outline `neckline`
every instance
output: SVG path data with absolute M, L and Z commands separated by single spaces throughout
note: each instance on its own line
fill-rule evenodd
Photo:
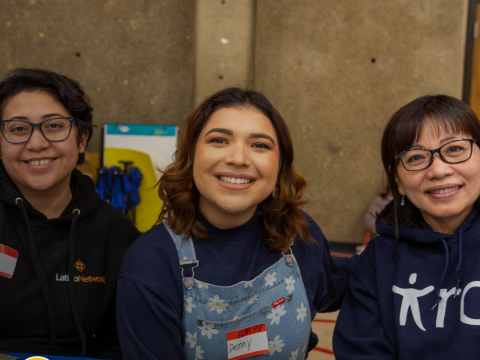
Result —
M 209 238 L 219 240 L 228 240 L 230 241 L 239 239 L 249 235 L 261 229 L 262 223 L 260 215 L 255 214 L 245 223 L 239 226 L 233 228 L 223 229 L 217 228 L 206 219 L 200 212 L 198 215 L 198 220 L 204 224 L 207 229 L 209 234 Z

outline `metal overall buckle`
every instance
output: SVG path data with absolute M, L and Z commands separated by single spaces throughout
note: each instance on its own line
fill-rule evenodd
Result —
M 198 267 L 199 265 L 199 261 L 195 261 L 196 265 L 191 268 L 192 274 L 190 277 L 185 277 L 184 274 L 184 269 L 181 265 L 181 275 L 184 280 L 184 284 L 185 288 L 189 290 L 193 288 L 194 286 L 194 269 Z
M 289 249 L 289 253 L 285 254 L 282 251 L 282 254 L 285 259 L 287 265 L 291 267 L 294 264 L 295 260 L 294 255 L 293 257 L 293 252 L 290 245 Z M 293 241 L 292 244 L 293 246 Z

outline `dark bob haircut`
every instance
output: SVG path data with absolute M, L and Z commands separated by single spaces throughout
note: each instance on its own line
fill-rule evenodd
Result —
M 405 197 L 405 206 L 399 206 L 401 199 L 396 180 L 397 168 L 400 162 L 395 156 L 403 151 L 408 150 L 421 136 L 426 124 L 430 125 L 438 133 L 445 131 L 452 134 L 465 135 L 477 141 L 477 147 L 480 142 L 480 123 L 476 115 L 466 103 L 446 95 L 433 95 L 417 98 L 400 109 L 392 116 L 385 129 L 381 144 L 382 162 L 390 184 L 394 200 L 394 206 L 390 207 L 388 211 L 378 218 L 380 222 L 391 225 L 400 226 L 410 226 L 421 218 L 420 211 Z M 478 199 L 474 206 L 479 207 Z
M 47 70 L 39 69 L 27 69 L 19 68 L 8 73 L 6 77 L 0 82 L 0 116 L 3 121 L 3 111 L 10 98 L 22 92 L 44 91 L 49 93 L 60 103 L 64 106 L 71 116 L 75 118 L 78 129 L 77 140 L 78 145 L 80 141 L 83 131 L 88 131 L 87 145 L 92 136 L 92 115 L 93 109 L 90 104 L 88 99 L 78 82 L 67 77 Z M 78 164 L 84 163 L 84 154 L 79 154 Z
M 208 232 L 201 222 L 197 219 L 199 199 L 200 195 L 194 183 L 193 174 L 193 168 L 196 142 L 200 133 L 212 114 L 219 109 L 234 107 L 250 107 L 255 108 L 261 112 L 271 121 L 279 141 L 280 153 L 280 162 L 278 178 L 274 191 L 275 195 L 270 195 L 257 206 L 257 213 L 263 217 L 264 232 L 270 249 L 277 251 L 287 251 L 293 239 L 298 235 L 307 242 L 313 241 L 309 233 L 307 223 L 299 207 L 306 203 L 302 198 L 306 187 L 306 183 L 303 177 L 295 171 L 293 164 L 294 155 L 293 146 L 289 131 L 282 117 L 265 96 L 258 92 L 233 87 L 219 91 L 202 102 L 188 118 L 180 131 L 177 150 L 174 155 L 174 161 L 163 171 L 163 175 L 159 181 L 159 196 L 164 203 L 158 221 L 167 220 L 170 227 L 175 233 L 183 235 L 185 239 L 192 235 L 200 239 L 208 239 Z

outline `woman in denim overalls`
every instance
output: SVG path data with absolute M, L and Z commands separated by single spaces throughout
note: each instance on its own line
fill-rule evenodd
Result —
M 316 337 L 311 334 L 311 321 L 317 311 L 337 310 L 348 275 L 348 265 L 345 261 L 332 262 L 326 241 L 315 222 L 299 209 L 306 182 L 293 168 L 293 148 L 288 130 L 282 118 L 266 98 L 259 92 L 230 88 L 215 94 L 203 102 L 188 119 L 181 131 L 174 161 L 165 171 L 159 183 L 159 194 L 164 204 L 159 219 L 159 224 L 140 238 L 127 253 L 119 279 L 118 306 L 117 313 L 122 349 L 127 359 L 269 359 L 302 360 L 315 344 Z

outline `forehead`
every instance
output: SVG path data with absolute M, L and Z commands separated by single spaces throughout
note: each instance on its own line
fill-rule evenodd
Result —
M 424 119 L 424 120 L 422 125 L 416 134 L 414 143 L 422 144 L 427 142 L 434 143 L 438 143 L 442 141 L 450 138 L 461 137 L 468 137 L 469 135 L 464 129 L 460 128 L 451 122 L 438 120 L 438 119 L 428 119 Z
M 274 127 L 269 118 L 256 108 L 251 106 L 243 106 L 239 107 L 231 107 L 218 109 L 210 116 L 201 132 L 205 133 L 214 128 L 224 128 L 232 130 L 234 133 L 266 133 L 276 138 L 276 132 Z
M 45 91 L 23 91 L 11 97 L 7 100 L 3 109 L 2 116 L 3 119 L 9 119 L 16 116 L 29 118 L 33 118 L 47 114 L 53 113 L 68 116 L 70 115 L 63 105 L 58 101 L 49 93 Z

